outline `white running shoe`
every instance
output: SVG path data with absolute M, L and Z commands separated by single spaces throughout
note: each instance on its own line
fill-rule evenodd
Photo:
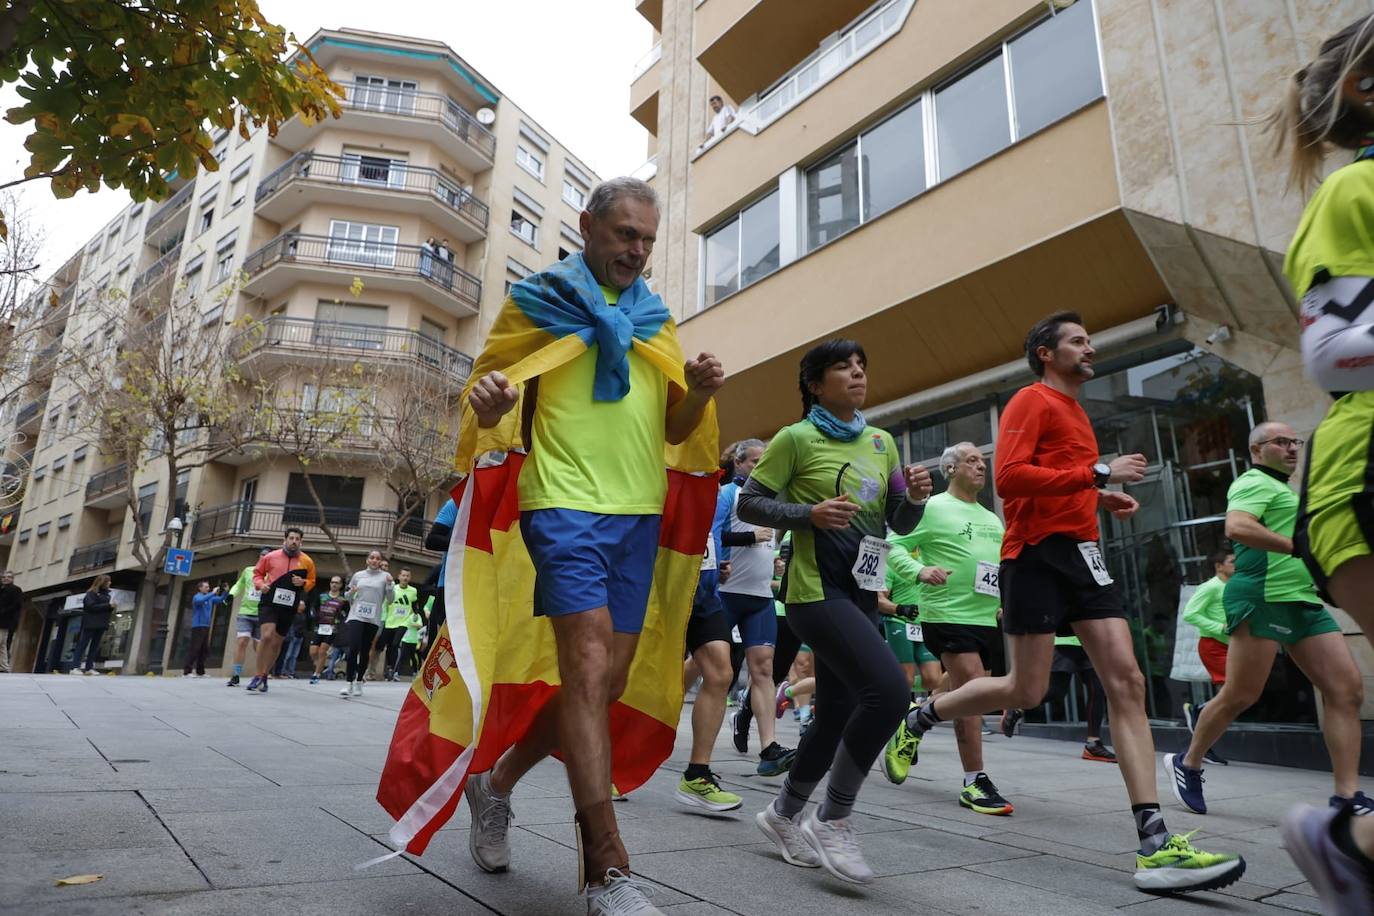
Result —
M 506 872 L 510 863 L 509 828 L 513 818 L 510 795 L 498 796 L 490 789 L 490 773 L 483 773 L 470 777 L 467 781 L 464 792 L 471 814 L 472 826 L 469 832 L 469 842 L 470 852 L 477 865 L 483 870 L 490 873 Z
M 837 878 L 853 883 L 865 884 L 873 881 L 876 876 L 864 859 L 849 817 L 821 822 L 814 811 L 803 819 L 799 830 L 818 855 L 824 868 Z
M 345 682 L 344 686 L 340 689 L 339 694 L 340 697 L 347 698 L 351 695 L 351 683 Z
M 802 816 L 800 813 L 792 818 L 786 818 L 776 812 L 774 805 L 770 802 L 765 809 L 757 814 L 755 820 L 759 828 L 777 847 L 785 862 L 795 866 L 811 868 L 820 867 L 821 862 L 811 844 L 801 833 L 800 824 Z
M 353 682 L 352 689 L 352 697 L 361 697 L 363 693 L 363 685 L 361 681 Z
M 606 872 L 607 883 L 600 887 L 587 889 L 587 916 L 665 916 L 662 912 L 651 904 L 648 899 L 656 890 L 652 885 L 638 880 L 616 868 L 611 868 Z

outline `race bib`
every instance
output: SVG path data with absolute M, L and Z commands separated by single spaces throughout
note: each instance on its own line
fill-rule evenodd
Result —
M 1080 542 L 1077 546 L 1086 564 L 1096 583 L 1101 587 L 1114 583 L 1107 569 L 1097 542 L 1091 541 L 1087 542 Z
M 1000 597 L 999 580 L 999 564 L 984 561 L 977 561 L 974 582 L 974 591 L 978 594 L 995 597 Z
M 297 600 L 296 594 L 293 590 L 284 588 L 276 588 L 273 593 L 272 600 L 273 604 L 290 607 L 295 605 Z
M 911 622 L 905 624 L 907 637 L 912 643 L 923 642 L 923 632 L 921 623 Z
M 883 591 L 886 587 L 886 573 L 887 557 L 892 545 L 883 539 L 865 535 L 861 543 L 859 555 L 852 569 L 853 578 L 860 589 L 867 591 Z
M 714 537 L 708 534 L 705 550 L 701 566 L 701 571 L 709 571 L 717 569 L 717 558 Z
M 320 624 L 317 628 L 317 635 L 325 636 L 334 634 L 335 627 L 331 624 Z
M 261 590 L 255 589 L 249 589 L 245 594 L 244 601 L 251 601 L 255 602 L 260 601 L 261 595 Z
M 731 632 L 732 642 L 737 644 L 742 643 L 742 637 L 738 628 L 738 626 L 733 627 Z
M 358 601 L 353 606 L 355 616 L 360 619 L 368 621 L 375 621 L 378 616 L 378 605 L 374 603 Z

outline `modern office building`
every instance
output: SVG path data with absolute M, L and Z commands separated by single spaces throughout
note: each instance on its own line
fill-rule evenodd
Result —
M 1196 688 L 1170 678 L 1180 589 L 1212 575 L 1206 556 L 1222 544 L 1226 489 L 1247 464 L 1246 437 L 1254 422 L 1273 417 L 1310 432 L 1330 402 L 1301 373 L 1296 303 L 1281 274 L 1282 258 L 1305 201 L 1285 191 L 1286 173 L 1259 121 L 1277 107 L 1291 73 L 1333 32 L 1369 10 L 1369 3 L 1143 3 L 1132 0 L 816 0 L 637 0 L 635 7 L 656 29 L 656 44 L 633 74 L 630 111 L 652 134 L 646 168 L 665 205 L 652 267 L 656 287 L 678 316 L 684 349 L 720 355 L 729 375 L 721 409 L 723 440 L 767 435 L 798 418 L 797 359 L 812 344 L 837 335 L 861 340 L 870 360 L 868 419 L 893 431 L 908 460 L 934 465 L 946 445 L 967 439 L 994 455 L 999 408 L 1032 377 L 1023 357 L 1023 335 L 1038 318 L 1065 307 L 1080 311 L 1098 349 L 1097 376 L 1083 392 L 1104 454 L 1144 452 L 1151 463 L 1147 480 L 1131 489 L 1144 507 L 1130 522 L 1103 519 L 1104 550 L 1132 609 L 1152 717 L 1169 720 Z M 1253 719 L 1303 725 L 1317 720 L 1310 684 L 1285 659 Z M 735 111 L 733 121 L 708 138 L 713 94 Z M 1374 658 L 1351 624 L 1350 644 L 1373 686 Z
M 57 659 L 72 645 L 82 594 L 97 573 L 111 573 L 116 588 L 133 592 L 143 575 L 130 550 L 135 524 L 124 494 L 125 471 L 73 438 L 81 394 L 70 378 L 44 371 L 58 350 L 113 354 L 116 343 L 86 303 L 112 289 L 127 292 L 131 308 L 146 300 L 202 308 L 205 327 L 250 316 L 257 326 L 227 344 L 246 380 L 266 381 L 288 401 L 298 397 L 321 353 L 356 350 L 361 360 L 390 362 L 445 379 L 459 391 L 509 284 L 582 247 L 577 217 L 598 177 L 523 110 L 441 41 L 344 29 L 318 31 L 305 45 L 344 92 L 340 117 L 313 124 L 293 119 L 277 133 L 222 131 L 213 138 L 219 169 L 175 182 L 170 199 L 131 205 L 90 242 L 32 298 L 25 321 L 44 321 L 48 332 L 28 335 L 24 367 L 34 381 L 6 410 L 4 428 L 24 435 L 8 456 L 28 472 L 18 516 L 0 527 L 0 547 L 34 605 L 21 632 L 21 661 Z M 181 543 L 196 553 L 190 580 L 232 581 L 264 546 L 278 546 L 286 524 L 301 525 L 324 584 L 341 563 L 318 525 L 318 513 L 294 461 L 269 444 L 228 453 L 181 476 L 170 494 L 152 462 L 137 477 L 139 511 L 160 522 L 170 505 L 184 527 Z M 369 458 L 369 443 L 349 441 L 311 466 L 315 484 L 325 495 L 330 522 L 354 567 L 397 526 L 397 497 Z M 178 668 L 186 643 L 191 589 L 162 578 L 150 619 L 139 619 L 125 597 L 100 649 L 105 667 L 134 671 Z M 418 519 L 395 535 L 391 569 L 408 566 L 420 581 L 440 557 L 423 548 L 424 521 Z M 229 613 L 219 613 L 211 635 L 211 659 L 216 666 L 233 649 Z M 430 494 L 421 515 L 430 519 L 446 495 L 441 488 Z M 149 658 L 134 658 L 143 627 L 148 628 Z M 238 280 L 239 290 L 220 305 L 215 291 Z

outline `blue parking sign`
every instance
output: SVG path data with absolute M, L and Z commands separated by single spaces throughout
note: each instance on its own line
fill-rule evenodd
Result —
M 164 568 L 164 572 L 170 575 L 190 576 L 193 559 L 193 553 L 192 549 L 168 548 Z

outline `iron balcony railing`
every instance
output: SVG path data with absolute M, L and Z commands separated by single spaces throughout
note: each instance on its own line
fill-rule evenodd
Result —
M 119 538 L 115 537 L 77 548 L 72 554 L 69 560 L 69 574 L 91 571 L 114 564 L 117 557 Z
M 177 266 L 181 251 L 181 244 L 176 244 L 136 278 L 130 291 L 130 296 L 136 296 L 149 286 L 161 279 L 168 271 L 172 270 Z
M 273 543 L 280 539 L 283 528 L 290 524 L 303 529 L 306 544 L 327 544 L 328 540 L 319 525 L 320 513 L 315 505 L 257 502 L 235 502 L 206 508 L 198 513 L 192 528 L 191 540 L 192 544 L 210 544 L 221 541 L 246 540 Z M 334 506 L 324 509 L 325 520 L 342 545 L 359 549 L 379 548 L 394 537 L 395 546 L 412 551 L 424 551 L 423 542 L 430 523 L 421 517 L 413 516 L 402 522 L 397 512 Z
M 144 231 L 145 235 L 149 235 L 155 232 L 165 223 L 185 208 L 189 203 L 195 182 L 189 182 L 163 204 L 150 216 Z
M 460 139 L 481 152 L 488 158 L 495 158 L 496 137 L 466 111 L 445 95 L 388 87 L 347 85 L 342 105 L 346 109 L 387 113 L 438 122 Z
M 443 259 L 434 250 L 423 247 L 349 238 L 287 233 L 275 238 L 248 256 L 243 266 L 249 280 L 270 267 L 283 263 L 291 263 L 373 271 L 418 278 L 476 304 L 481 300 L 481 280 Z
M 42 410 L 46 402 L 46 398 L 42 398 L 30 402 L 21 408 L 16 416 L 15 422 L 16 426 L 23 426 L 37 417 Z
M 266 349 L 319 353 L 337 349 L 363 351 L 358 355 L 371 354 L 382 359 L 410 359 L 450 376 L 459 382 L 465 382 L 471 373 L 474 358 L 415 330 L 345 322 L 335 322 L 298 317 L 272 316 L 257 326 L 242 331 L 231 340 L 231 352 L 240 359 Z
M 296 155 L 261 181 L 255 195 L 255 201 L 260 204 L 281 189 L 299 181 L 310 181 L 338 186 L 391 191 L 428 196 L 483 227 L 487 226 L 490 211 L 487 205 L 436 169 L 412 165 L 382 157 L 347 156 L 339 157 L 322 155 L 307 151 Z
M 127 463 L 121 463 L 105 469 L 92 475 L 86 486 L 85 497 L 88 501 L 106 496 L 117 491 L 126 485 L 127 473 Z

